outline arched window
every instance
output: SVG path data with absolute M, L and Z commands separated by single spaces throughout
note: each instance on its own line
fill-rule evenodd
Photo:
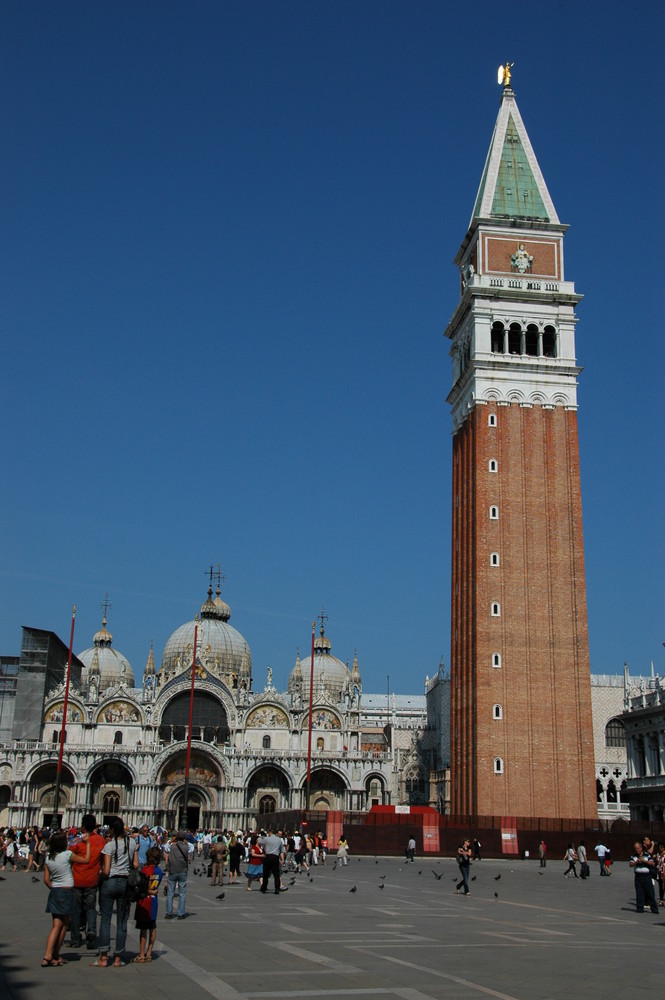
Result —
M 529 324 L 526 329 L 525 340 L 525 353 L 530 356 L 538 356 L 538 344 L 539 334 L 537 326 L 534 324 Z
M 123 735 L 122 731 L 117 730 L 114 735 L 114 744 L 120 746 L 123 742 Z
M 492 656 L 492 666 L 495 668 L 500 668 L 502 664 L 501 653 L 495 652 Z
M 499 617 L 501 613 L 500 608 L 500 604 L 497 602 L 493 602 L 491 606 L 491 615 L 494 617 Z
M 499 513 L 498 506 L 492 505 L 490 508 L 490 514 L 489 512 L 490 519 L 495 520 L 499 518 Z
M 120 811 L 120 797 L 118 793 L 114 791 L 105 793 L 103 803 L 103 811 L 105 815 L 118 815 Z
M 491 349 L 492 353 L 504 354 L 504 327 L 502 323 L 497 321 L 493 324 L 491 332 Z
M 276 809 L 276 799 L 270 795 L 263 795 L 259 801 L 259 814 L 275 813 Z
M 201 739 L 210 743 L 224 743 L 230 738 L 226 712 L 219 700 L 207 692 L 197 691 L 194 694 L 192 716 L 192 739 Z M 187 736 L 187 728 L 189 720 L 190 692 L 183 692 L 174 697 L 163 713 L 159 732 L 160 740 L 167 742 L 185 740 Z
M 517 323 L 512 323 L 509 328 L 508 337 L 508 346 L 510 355 L 519 355 L 523 353 L 522 348 L 522 331 L 520 325 Z
M 502 715 L 502 706 L 499 704 L 495 704 L 493 707 L 493 720 L 502 720 L 503 716 Z
M 607 724 L 605 730 L 605 743 L 606 747 L 624 748 L 626 744 L 625 735 L 625 730 L 623 722 L 617 718 L 613 718 Z
M 555 328 L 551 326 L 545 326 L 543 333 L 543 356 L 551 358 L 555 358 L 558 356 L 557 343 L 557 336 Z
M 607 790 L 607 802 L 613 804 L 617 802 L 617 790 L 614 782 L 611 778 L 608 783 Z
M 263 738 L 262 743 L 263 749 L 270 749 L 271 747 L 271 739 L 270 735 L 264 735 Z
M 496 459 L 490 459 L 489 462 L 489 472 L 494 473 L 498 472 L 498 463 Z
M 323 737 L 319 737 L 318 736 L 316 745 L 318 751 L 323 751 L 325 746 L 325 742 Z
M 490 562 L 491 566 L 496 567 L 500 566 L 500 558 L 498 552 L 492 552 L 490 558 Z
M 496 427 L 497 425 L 497 420 L 496 415 L 492 413 L 488 415 L 488 426 L 492 427 Z
M 57 744 L 59 741 L 60 736 L 58 730 L 53 730 L 52 739 L 53 744 Z
M 597 802 L 601 804 L 604 800 L 604 791 L 602 783 L 600 779 L 596 779 L 596 784 Z
M 504 766 L 502 758 L 496 757 L 494 760 L 494 774 L 502 774 L 504 771 Z

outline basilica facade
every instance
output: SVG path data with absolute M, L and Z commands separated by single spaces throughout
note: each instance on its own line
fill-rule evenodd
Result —
M 106 616 L 90 647 L 73 657 L 57 811 L 63 824 L 77 824 L 89 810 L 104 822 L 119 814 L 132 826 L 144 821 L 171 828 L 183 820 L 186 805 L 188 825 L 201 828 L 254 827 L 264 813 L 305 808 L 309 741 L 310 679 L 313 675 L 310 802 L 311 810 L 368 810 L 372 805 L 426 803 L 439 793 L 429 777 L 444 770 L 434 724 L 428 723 L 425 695 L 393 696 L 365 694 L 356 654 L 350 667 L 335 656 L 322 624 L 313 641 L 314 659 L 297 656 L 285 692 L 275 689 L 270 668 L 263 690 L 255 690 L 250 646 L 230 623 L 231 609 L 211 587 L 197 617 L 177 628 L 167 640 L 158 669 L 151 648 L 139 687 L 129 661 L 114 647 Z M 55 778 L 65 701 L 65 646 L 51 633 L 24 628 L 11 736 L 0 744 L 0 823 L 17 826 L 50 824 L 54 814 Z M 190 763 L 187 804 L 184 800 L 191 698 L 192 706 Z

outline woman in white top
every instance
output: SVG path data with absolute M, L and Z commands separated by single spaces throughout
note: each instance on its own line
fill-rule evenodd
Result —
M 47 939 L 45 953 L 41 963 L 42 967 L 59 967 L 66 964 L 60 952 L 73 910 L 74 896 L 73 892 L 74 882 L 72 870 L 72 864 L 88 863 L 90 856 L 90 845 L 88 841 L 88 834 L 84 832 L 81 839 L 86 845 L 85 855 L 75 855 L 67 849 L 67 836 L 63 831 L 56 831 L 49 840 L 49 851 L 44 868 L 44 881 L 49 889 L 46 911 L 52 914 L 52 927 Z
M 100 957 L 92 964 L 97 967 L 107 967 L 110 944 L 110 927 L 113 910 L 116 906 L 116 938 L 114 959 L 113 963 L 114 967 L 121 967 L 126 964 L 122 957 L 126 942 L 127 926 L 130 904 L 127 900 L 127 886 L 130 866 L 138 869 L 138 853 L 136 841 L 126 835 L 124 824 L 121 818 L 116 817 L 111 825 L 112 836 L 103 849 L 101 856 L 103 879 L 100 886 L 99 899 L 101 917 L 99 939 Z

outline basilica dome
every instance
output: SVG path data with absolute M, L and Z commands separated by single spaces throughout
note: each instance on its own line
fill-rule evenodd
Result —
M 212 586 L 201 608 L 199 619 L 187 622 L 174 631 L 165 645 L 158 677 L 160 685 L 183 672 L 191 670 L 193 656 L 194 633 L 197 626 L 197 670 L 218 677 L 230 688 L 250 690 L 251 684 L 251 652 L 245 638 L 228 623 L 231 616 L 230 607 L 221 600 L 218 588 L 216 600 L 212 600 Z
M 124 683 L 128 687 L 133 687 L 135 683 L 133 670 L 128 660 L 118 651 L 112 648 L 113 637 L 107 629 L 107 620 L 104 614 L 101 629 L 93 636 L 93 646 L 78 654 L 78 658 L 84 665 L 81 678 L 81 685 L 83 689 L 87 682 L 97 675 L 99 691 Z
M 337 704 L 348 690 L 351 677 L 349 667 L 331 653 L 331 642 L 325 635 L 323 626 L 321 626 L 319 635 L 314 639 L 314 677 L 313 694 L 314 698 L 325 696 Z M 311 668 L 311 655 L 301 661 L 299 654 L 289 677 L 288 692 L 292 695 L 299 695 L 305 703 L 309 700 Z

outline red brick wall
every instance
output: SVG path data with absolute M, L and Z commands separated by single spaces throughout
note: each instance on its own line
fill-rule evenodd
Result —
M 560 242 L 551 240 L 530 240 L 522 239 L 517 235 L 513 237 L 495 237 L 486 235 L 484 246 L 484 273 L 511 273 L 513 269 L 511 265 L 511 256 L 521 244 L 533 258 L 530 274 L 553 278 L 558 280 L 562 278 L 560 263 Z
M 581 506 L 576 415 L 572 410 L 490 405 L 476 406 L 453 440 L 453 550 L 451 672 L 451 734 L 452 812 L 461 815 L 517 815 L 525 817 L 596 817 L 596 807 Z M 503 758 L 504 774 L 493 774 L 494 758 Z M 494 669 L 490 660 L 496 651 L 501 654 L 502 666 Z M 501 705 L 503 720 L 493 720 L 493 705 Z M 500 567 L 490 566 L 490 553 L 499 552 Z M 500 603 L 501 617 L 490 616 L 493 601 Z M 490 520 L 490 505 L 498 506 L 499 520 Z M 489 473 L 489 459 L 498 461 L 498 473 Z M 497 428 L 488 427 L 488 414 L 496 414 Z

